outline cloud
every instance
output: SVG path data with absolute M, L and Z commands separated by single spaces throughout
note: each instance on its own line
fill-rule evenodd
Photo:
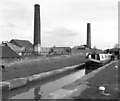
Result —
M 90 22 L 92 26 L 91 28 L 92 36 L 92 40 L 93 44 L 91 45 L 97 45 L 102 48 L 105 43 L 106 43 L 106 47 L 108 44 L 112 45 L 112 43 L 116 42 L 116 38 L 118 34 L 116 33 L 117 27 L 117 20 L 118 14 L 117 9 L 117 1 L 119 0 L 89 0 L 91 1 L 85 0 L 28 0 L 0 0 L 0 41 L 5 40 L 9 40 L 13 38 L 26 39 L 31 41 L 32 42 L 33 41 L 34 15 L 34 4 L 36 3 L 40 4 L 41 18 L 41 23 L 42 45 L 47 46 L 51 46 L 55 45 L 62 46 L 70 46 L 79 45 L 83 43 L 86 43 L 86 22 Z M 108 35 L 109 37 L 109 42 L 105 40 Z
M 6 25 L 13 28 L 14 27 L 15 27 L 17 26 L 13 23 L 9 23 Z
M 73 45 L 77 42 L 80 42 L 78 43 L 79 45 L 81 41 L 79 41 L 75 38 L 78 37 L 79 37 L 79 40 L 82 40 L 82 35 L 81 34 L 70 29 L 64 28 L 59 27 L 61 28 L 56 28 L 52 30 L 47 31 L 49 30 L 44 30 L 42 34 L 42 45 L 44 46 L 48 45 L 49 46 L 54 46 L 52 45 L 59 46 L 75 46 Z
M 73 37 L 79 34 L 79 33 L 76 32 L 72 30 L 64 28 L 56 28 L 56 30 L 55 28 L 53 32 L 50 32 L 55 35 L 57 34 L 59 37 Z
M 33 33 L 33 10 L 31 10 L 35 7 L 32 5 L 31 6 L 33 7 L 26 6 L 26 3 L 22 2 L 18 2 L 18 1 L 11 0 L 10 3 L 8 0 L 8 2 L 6 1 L 0 2 L 0 23 L 1 21 L 0 26 L 0 41 L 7 40 L 11 40 L 13 38 L 20 39 L 24 39 L 22 38 L 32 41 Z

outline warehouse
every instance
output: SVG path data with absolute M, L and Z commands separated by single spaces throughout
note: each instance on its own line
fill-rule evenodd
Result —
M 51 52 L 52 52 L 57 55 L 66 54 L 72 53 L 71 52 L 71 48 L 69 47 L 55 47 L 55 46 L 51 48 Z
M 24 49 L 23 55 L 29 55 L 33 54 L 34 51 L 32 43 L 27 40 L 23 40 L 13 39 L 9 42 L 19 47 Z
M 0 46 L 0 53 L 2 53 L 2 55 L 0 55 L 2 59 L 7 58 L 19 58 L 20 56 L 8 46 Z

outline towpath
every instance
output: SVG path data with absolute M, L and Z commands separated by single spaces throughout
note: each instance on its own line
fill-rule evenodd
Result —
M 98 69 L 94 71 L 93 71 L 84 77 L 76 81 L 71 84 L 65 86 L 59 90 L 50 94 L 50 98 L 59 99 L 74 99 L 72 100 L 81 99 L 115 99 L 113 100 L 117 99 L 117 101 L 118 101 L 119 97 L 118 94 L 120 94 L 120 89 L 117 89 L 120 87 L 119 83 L 120 85 L 120 80 L 117 78 L 120 78 L 120 75 L 118 75 L 120 61 L 120 59 L 118 63 L 118 61 L 114 61 L 110 63 L 110 65 L 101 67 Z M 106 89 L 105 91 L 106 95 L 100 93 L 99 88 L 100 86 L 104 86 Z M 64 95 L 62 94 L 64 93 Z M 62 92 L 63 90 L 63 93 Z

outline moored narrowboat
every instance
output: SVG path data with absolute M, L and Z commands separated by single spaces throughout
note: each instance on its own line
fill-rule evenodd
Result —
M 104 65 L 110 62 L 111 60 L 111 54 L 89 54 L 85 62 L 86 64 L 86 68 L 91 68 L 92 69 L 93 68 L 94 69 Z

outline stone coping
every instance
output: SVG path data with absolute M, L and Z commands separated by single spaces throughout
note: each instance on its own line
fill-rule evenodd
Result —
M 94 76 L 99 72 L 105 68 L 106 68 L 110 65 L 116 62 L 114 61 L 113 61 L 109 63 L 101 67 L 100 67 L 97 69 L 89 73 L 78 80 L 77 80 L 74 82 L 65 86 L 60 89 L 57 90 L 57 91 L 50 93 L 48 97 L 46 98 L 49 99 L 69 99 L 70 97 L 71 96 L 79 92 L 79 93 L 83 93 L 81 92 L 88 88 L 90 87 L 86 85 L 89 83 L 87 81 L 88 79 L 93 77 Z M 79 81 L 79 85 L 78 86 L 77 81 Z
M 77 65 L 65 67 L 64 68 L 51 71 L 38 74 L 35 74 L 31 76 L 19 78 L 12 79 L 2 82 L 0 82 L 0 89 L 3 89 L 3 91 L 6 87 L 9 91 L 10 90 L 20 87 L 25 86 L 28 84 L 26 83 L 32 82 L 36 80 L 38 80 L 48 76 L 51 76 L 65 71 L 74 69 L 78 67 L 86 65 L 84 64 L 86 63 L 82 63 Z

